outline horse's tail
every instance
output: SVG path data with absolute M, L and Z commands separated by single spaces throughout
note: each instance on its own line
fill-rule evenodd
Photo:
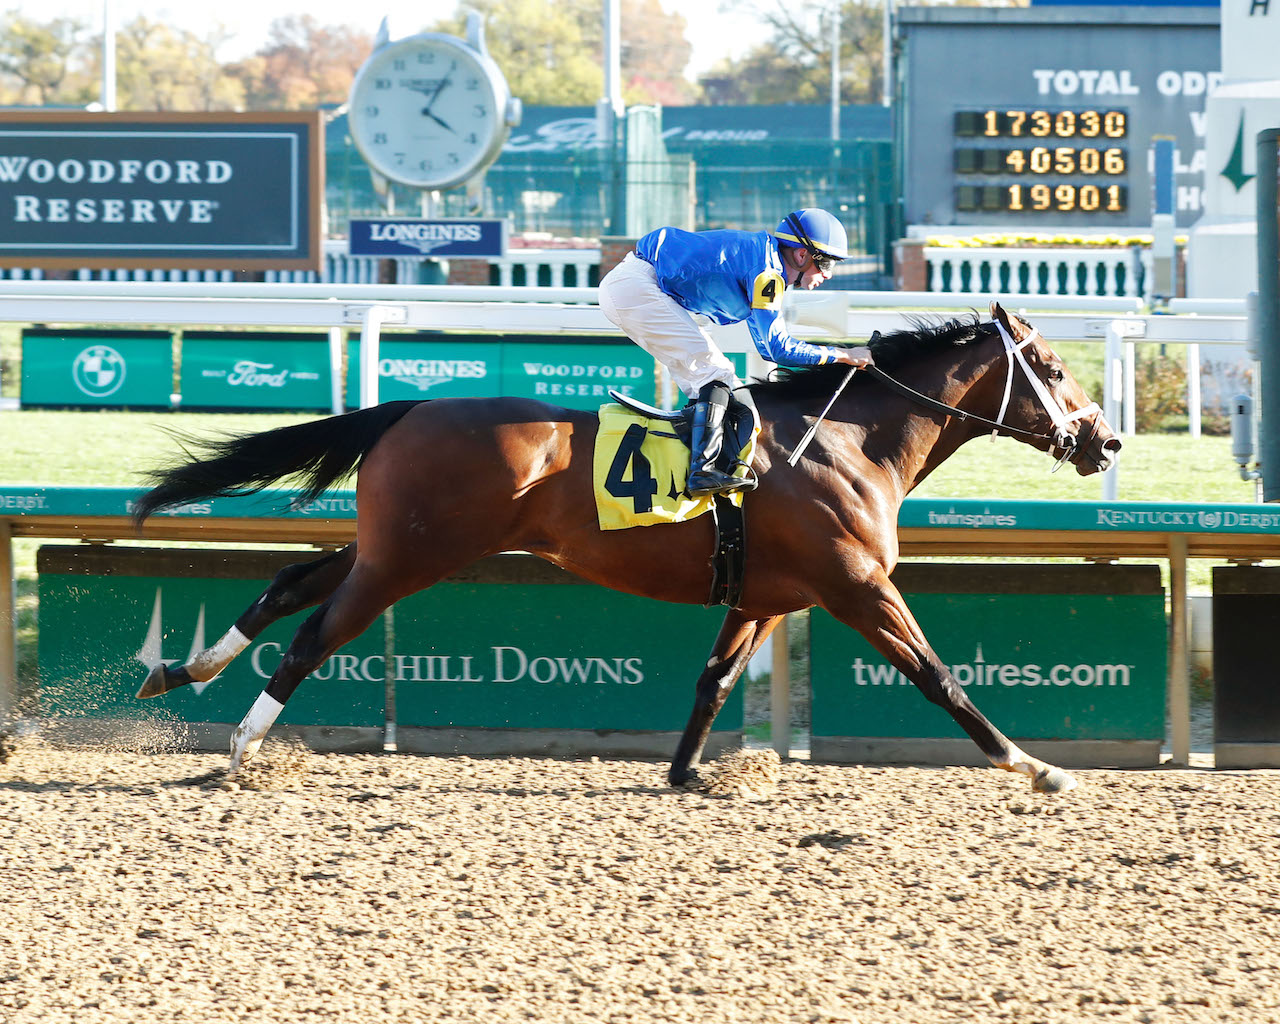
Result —
M 418 401 L 396 401 L 341 415 L 253 434 L 209 440 L 176 435 L 190 461 L 147 474 L 154 486 L 138 500 L 133 509 L 133 520 L 139 527 L 148 516 L 162 509 L 204 498 L 252 494 L 285 477 L 299 477 L 302 491 L 296 500 L 299 505 L 314 499 L 335 483 L 351 473 L 387 430 L 402 418 Z

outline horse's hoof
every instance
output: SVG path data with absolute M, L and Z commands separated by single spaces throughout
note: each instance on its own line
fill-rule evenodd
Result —
M 1064 793 L 1077 788 L 1078 784 L 1073 776 L 1059 768 L 1051 766 L 1047 766 L 1034 777 L 1033 788 L 1036 792 L 1048 794 Z
M 167 684 L 166 675 L 167 666 L 162 663 L 152 668 L 136 695 L 137 699 L 146 699 L 160 696 L 167 692 L 169 688 Z
M 668 781 L 671 786 L 675 788 L 690 788 L 700 784 L 701 778 L 698 772 L 694 769 L 687 769 L 679 773 L 674 769 L 669 772 Z

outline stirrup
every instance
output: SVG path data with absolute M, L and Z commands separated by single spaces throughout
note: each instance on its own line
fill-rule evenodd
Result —
M 733 477 L 716 468 L 712 467 L 689 475 L 685 488 L 686 493 L 695 498 L 723 494 L 730 494 L 735 492 L 754 489 L 756 481 L 752 479 Z M 711 478 L 715 481 L 712 486 L 701 486 L 695 491 L 691 485 L 695 476 L 702 476 Z

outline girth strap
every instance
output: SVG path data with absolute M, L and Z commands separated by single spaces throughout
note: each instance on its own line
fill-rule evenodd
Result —
M 745 520 L 742 508 L 732 502 L 726 495 L 716 494 L 712 517 L 715 527 L 715 549 L 712 560 L 712 582 L 706 608 L 721 605 L 735 608 L 741 599 L 745 566 Z

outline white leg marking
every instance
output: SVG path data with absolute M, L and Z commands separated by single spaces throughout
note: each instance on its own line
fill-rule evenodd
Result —
M 241 652 L 251 643 L 234 625 L 219 641 L 190 659 L 185 667 L 192 679 L 203 682 L 212 680 Z
M 252 758 L 259 748 L 284 705 L 263 691 L 233 734 L 230 745 L 231 755 L 230 775 L 234 776 L 239 770 L 243 762 Z

